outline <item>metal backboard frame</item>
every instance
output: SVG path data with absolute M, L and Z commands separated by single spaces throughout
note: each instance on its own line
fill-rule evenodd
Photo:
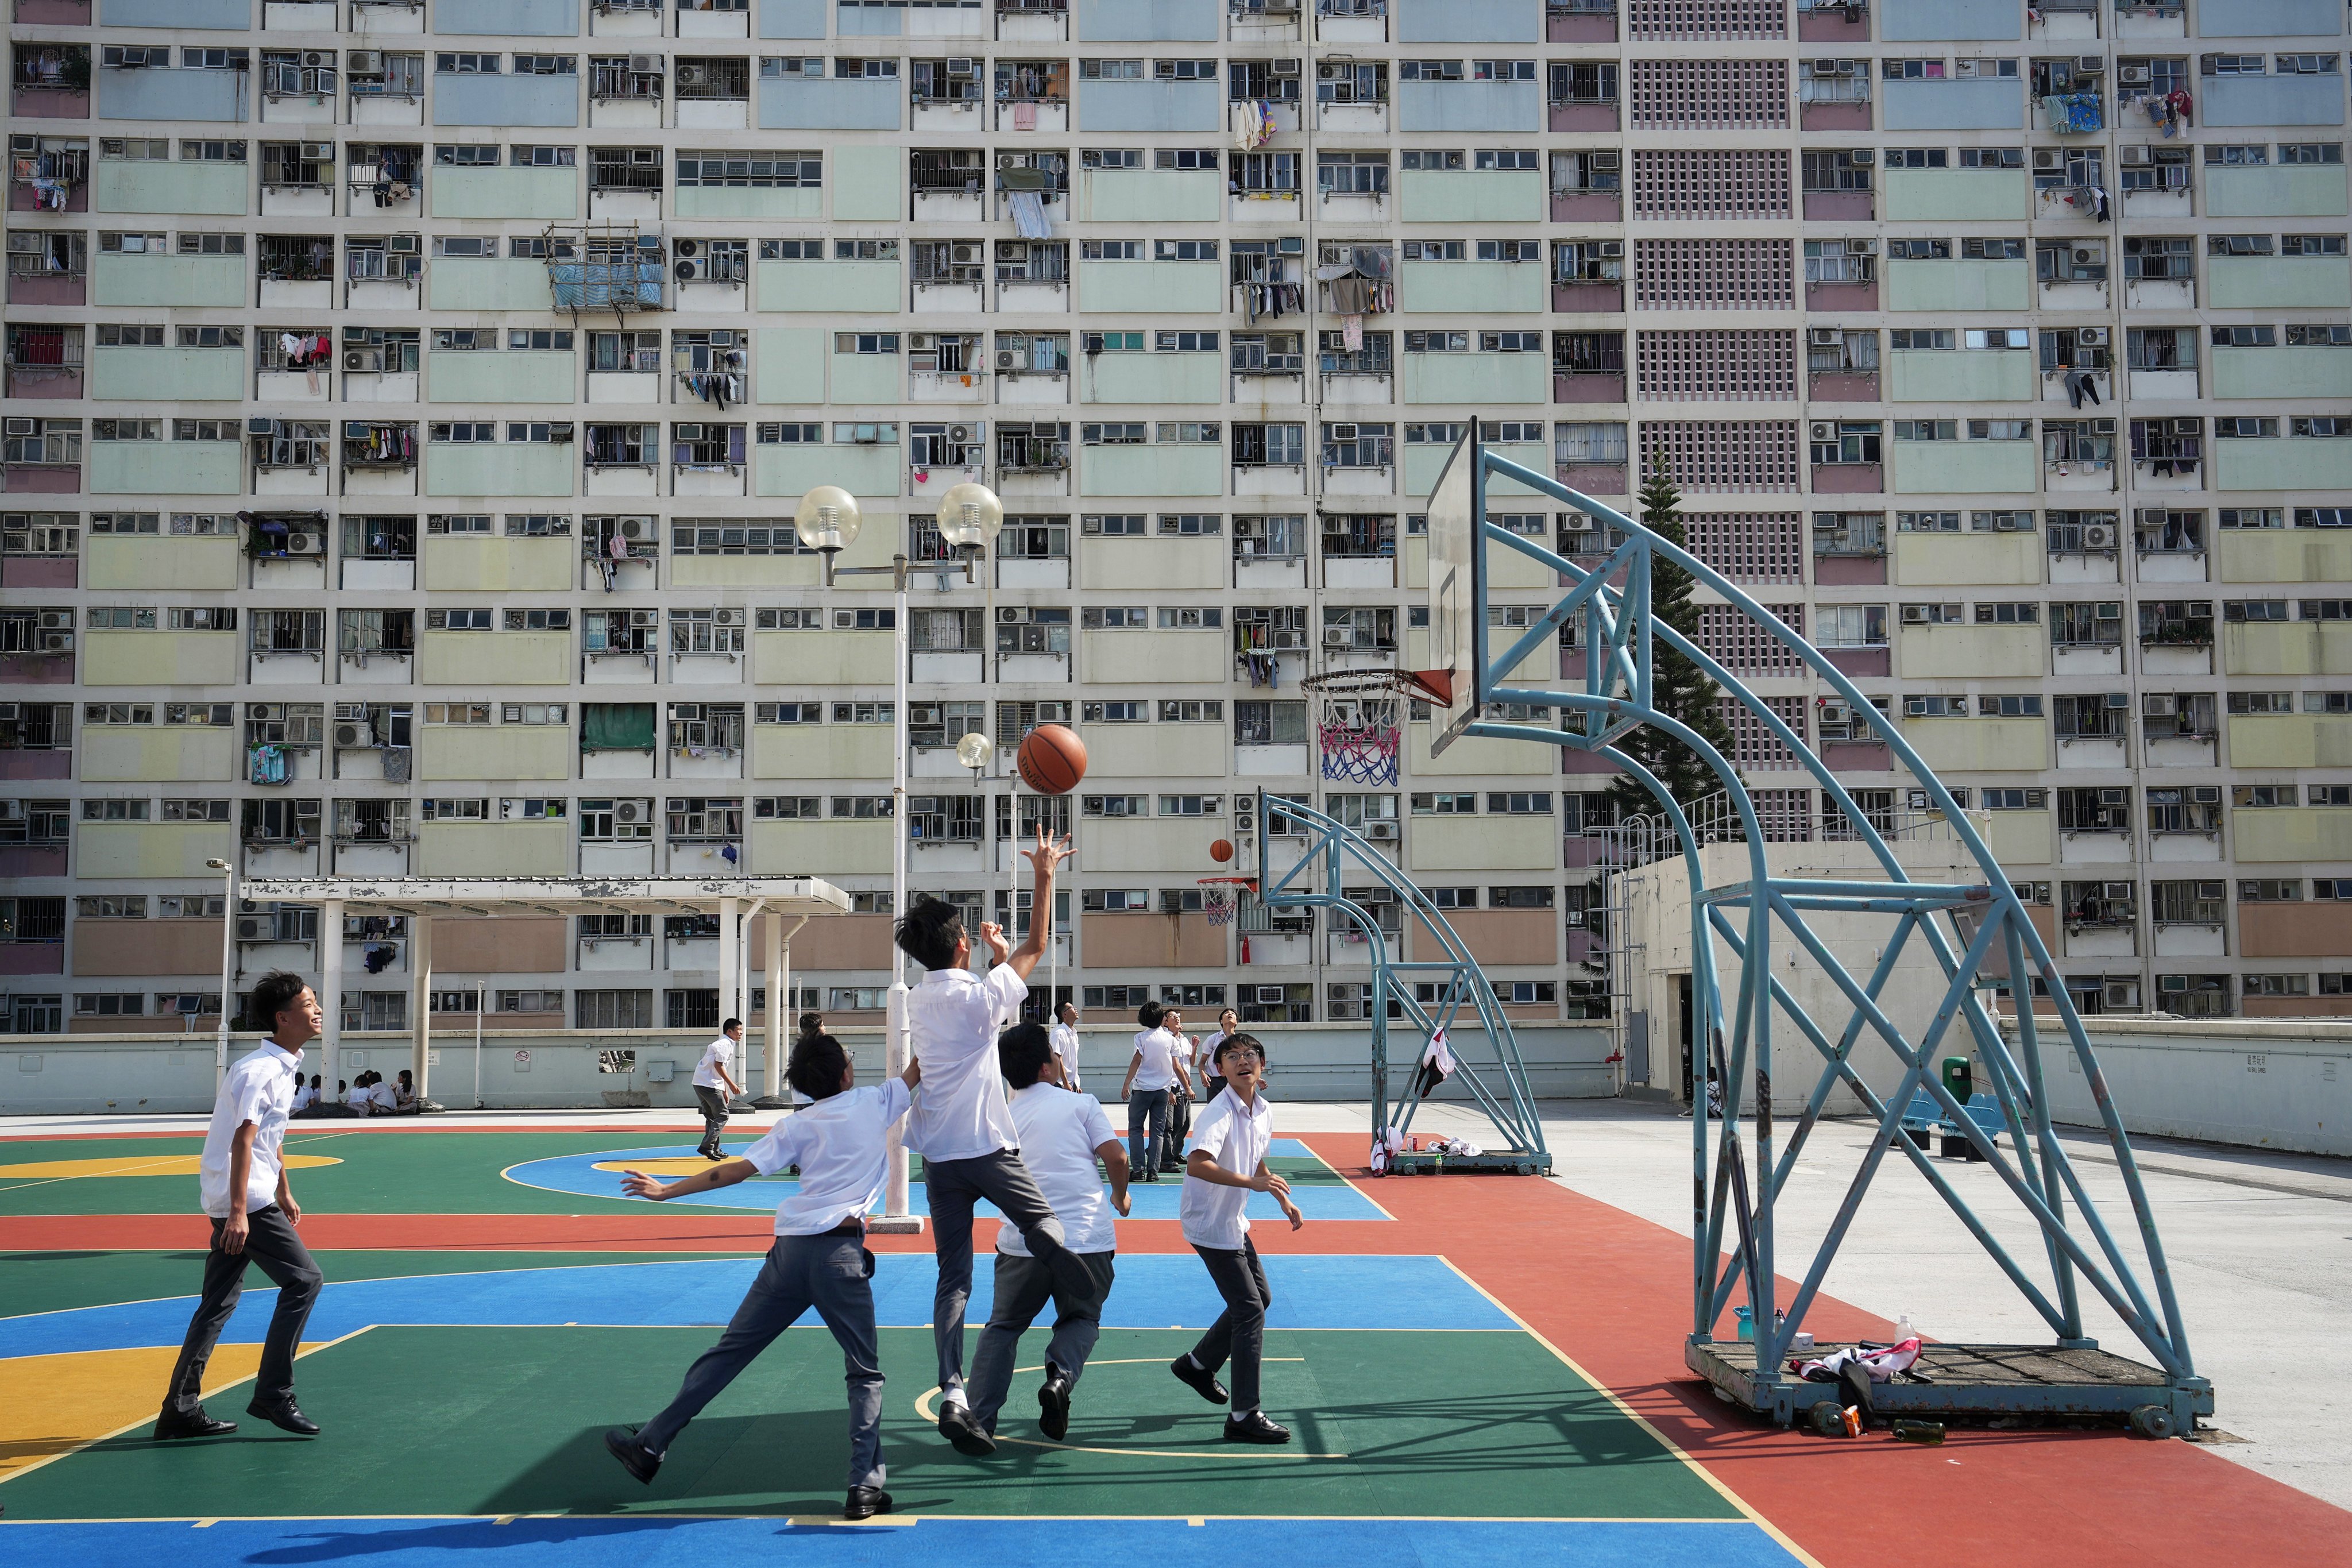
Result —
M 1479 532 L 1485 517 L 1486 473 L 1477 426 L 1475 422 L 1452 452 L 1426 503 L 1425 521 L 1428 563 L 1428 670 L 1449 679 L 1451 705 L 1444 723 L 1432 738 L 1431 754 L 1441 753 L 1483 715 L 1486 693 L 1486 556 Z

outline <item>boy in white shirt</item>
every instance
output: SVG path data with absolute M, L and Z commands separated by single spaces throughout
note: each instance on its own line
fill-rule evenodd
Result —
M 1187 1034 L 1181 1013 L 1171 1008 L 1166 1015 L 1162 1025 L 1172 1039 L 1171 1062 L 1176 1079 L 1171 1089 L 1168 1133 L 1165 1142 L 1164 1173 L 1181 1173 L 1182 1152 L 1190 1135 L 1193 1113 L 1195 1065 L 1199 1058 L 1200 1040 Z
M 1273 1193 L 1295 1231 L 1304 1225 L 1284 1178 L 1269 1171 L 1264 1160 L 1274 1132 L 1271 1107 L 1260 1090 L 1265 1068 L 1264 1047 L 1249 1034 L 1233 1034 L 1221 1042 L 1216 1064 L 1227 1086 L 1202 1113 L 1192 1141 L 1180 1206 L 1182 1233 L 1202 1258 L 1226 1306 L 1224 1310 L 1193 1349 L 1172 1363 L 1171 1372 L 1213 1404 L 1225 1404 L 1229 1396 L 1214 1374 L 1231 1357 L 1234 1383 L 1223 1435 L 1227 1441 L 1270 1445 L 1288 1443 L 1290 1430 L 1266 1417 L 1259 1406 L 1263 1334 L 1271 1291 L 1249 1234 L 1245 1203 L 1250 1191 Z
M 834 1036 L 814 1034 L 796 1042 L 788 1068 L 789 1081 L 814 1102 L 778 1122 L 743 1154 L 668 1184 L 631 1170 L 622 1184 L 630 1194 L 659 1202 L 798 1166 L 799 1183 L 777 1206 L 774 1245 L 720 1340 L 692 1364 L 674 1402 L 643 1427 L 615 1427 L 605 1434 L 606 1447 L 641 1482 L 651 1484 L 674 1437 L 761 1352 L 813 1306 L 844 1351 L 850 1418 L 851 1455 L 845 1518 L 863 1519 L 892 1509 L 878 1438 L 883 1384 L 870 1280 L 876 1259 L 862 1245 L 866 1216 L 887 1180 L 887 1133 L 906 1113 L 920 1069 L 916 1064 L 876 1088 L 855 1089 L 855 1068 Z
M 731 1075 L 730 1065 L 742 1039 L 744 1027 L 740 1018 L 725 1019 L 719 1036 L 706 1045 L 692 1077 L 693 1089 L 707 1128 L 697 1152 L 713 1163 L 725 1158 L 720 1138 L 729 1118 L 730 1098 L 744 1098 L 743 1090 Z
M 967 969 L 971 946 L 954 907 L 926 898 L 897 922 L 897 944 L 928 971 L 908 1000 L 913 1057 L 923 1065 L 924 1087 L 908 1119 L 905 1144 L 922 1156 L 938 1268 L 933 1320 L 941 1396 L 939 1428 L 961 1452 L 976 1457 L 992 1452 L 994 1444 L 971 1416 L 963 1377 L 964 1322 L 972 1270 L 971 1226 L 974 1205 L 985 1198 L 1021 1233 L 1027 1249 L 1051 1272 L 1056 1290 L 1072 1301 L 1086 1299 L 1093 1277 L 1065 1244 L 1064 1228 L 1024 1163 L 995 1051 L 1000 1029 L 1017 1019 L 1027 996 L 1026 982 L 1051 940 L 1054 869 L 1069 853 L 1066 842 L 1054 843 L 1041 826 L 1034 848 L 1025 853 L 1035 871 L 1031 931 L 1019 950 L 1008 949 L 1001 927 L 983 923 L 981 932 L 996 962 L 983 977 Z
M 1080 1043 L 1076 1026 L 1079 1014 L 1075 1005 L 1066 1002 L 1059 1006 L 1057 1021 L 1050 1032 L 1050 1044 L 1054 1058 L 1059 1071 L 1061 1086 L 1073 1091 L 1080 1089 L 1079 1059 Z
M 1127 1106 L 1130 1163 L 1139 1182 L 1157 1183 L 1166 1143 L 1170 1108 L 1177 1079 L 1175 1037 L 1163 1026 L 1167 1012 L 1161 1002 L 1148 1000 L 1139 1006 L 1138 1022 L 1143 1026 L 1134 1037 L 1134 1053 L 1120 1092 Z
M 1052 1297 L 1058 1313 L 1045 1354 L 1045 1379 L 1039 1390 L 1040 1426 L 1046 1438 L 1058 1442 L 1066 1435 L 1072 1390 L 1099 1334 L 1102 1307 L 1113 1282 L 1116 1239 L 1111 1212 L 1129 1213 L 1127 1154 L 1097 1100 L 1055 1086 L 1043 1077 L 1052 1055 L 1045 1029 L 1025 1023 L 1005 1032 L 997 1047 L 1002 1071 L 1013 1089 L 1010 1103 L 1026 1165 L 1064 1226 L 1068 1247 L 1092 1275 L 1095 1288 L 1087 1300 L 1071 1300 L 1055 1290 L 1051 1277 L 1009 1225 L 998 1230 L 993 1305 L 975 1353 L 970 1384 L 972 1418 L 992 1437 L 1010 1385 L 1017 1342 Z M 1106 1204 L 1097 1160 L 1108 1170 L 1110 1192 Z

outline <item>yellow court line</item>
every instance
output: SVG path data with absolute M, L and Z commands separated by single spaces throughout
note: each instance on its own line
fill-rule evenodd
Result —
M 1440 1260 L 1570 1369 L 1707 1485 L 1809 1568 L 1823 1568 L 1816 1559 L 1634 1408 L 1606 1384 L 1595 1376 L 1442 1253 Z
M 0 1475 L 0 1486 L 142 1426 L 152 1426 L 158 1415 L 151 1413 L 67 1448 Z M 331 1349 L 367 1332 L 373 1325 L 366 1325 L 334 1340 L 297 1348 L 295 1359 L 299 1361 L 323 1350 Z M 252 1381 L 256 1374 L 247 1374 L 200 1391 L 200 1398 L 212 1398 L 240 1384 Z
M 1228 1451 L 1216 1449 L 1171 1450 L 1097 1447 L 997 1436 L 993 1441 L 1045 1449 L 1112 1456 L 1183 1458 L 1258 1458 L 1345 1459 L 1348 1454 L 1288 1450 L 1286 1447 L 1264 1446 L 1250 1451 Z M 938 1416 L 929 1405 L 939 1391 L 935 1388 L 926 1390 L 912 1402 L 916 1413 L 927 1425 L 936 1423 Z M 1089 1367 L 1125 1364 L 1163 1364 L 1156 1357 L 1088 1361 Z M 1265 1362 L 1304 1362 L 1305 1357 L 1265 1357 Z M 1043 1371 L 1044 1367 L 1016 1368 L 1016 1373 Z

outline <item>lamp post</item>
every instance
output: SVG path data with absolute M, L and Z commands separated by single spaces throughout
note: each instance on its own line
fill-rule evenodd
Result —
M 223 873 L 226 879 L 222 972 L 222 989 L 215 1045 L 215 1093 L 224 1085 L 227 1069 L 236 950 L 235 943 L 237 871 L 236 866 L 228 859 L 207 859 L 207 868 Z
M 892 914 L 896 919 L 907 911 L 908 844 L 906 816 L 909 753 L 908 701 L 910 658 L 907 583 L 909 561 L 901 550 L 887 566 L 838 568 L 835 557 L 856 541 L 863 517 L 855 497 L 838 486 L 819 486 L 805 493 L 795 511 L 795 531 L 803 546 L 823 555 L 824 585 L 830 589 L 840 576 L 888 575 L 894 587 L 894 756 L 892 831 Z M 976 580 L 975 565 L 1002 526 L 1003 504 L 987 487 L 967 482 L 951 488 L 942 499 L 935 517 L 943 540 L 957 549 L 968 582 Z M 899 1131 L 890 1132 L 884 1215 L 869 1227 L 883 1232 L 919 1231 L 923 1221 L 908 1213 L 909 1165 Z M 886 1018 L 886 1073 L 903 1072 L 910 1051 L 904 962 L 894 942 L 890 953 L 890 984 Z

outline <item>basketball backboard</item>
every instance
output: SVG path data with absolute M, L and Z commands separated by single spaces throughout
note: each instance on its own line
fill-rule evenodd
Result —
M 1428 500 L 1425 514 L 1429 582 L 1428 623 L 1430 672 L 1450 686 L 1451 704 L 1432 741 L 1432 754 L 1443 752 L 1482 711 L 1486 669 L 1485 557 L 1479 528 L 1484 488 L 1477 426 L 1474 422 L 1450 456 Z

